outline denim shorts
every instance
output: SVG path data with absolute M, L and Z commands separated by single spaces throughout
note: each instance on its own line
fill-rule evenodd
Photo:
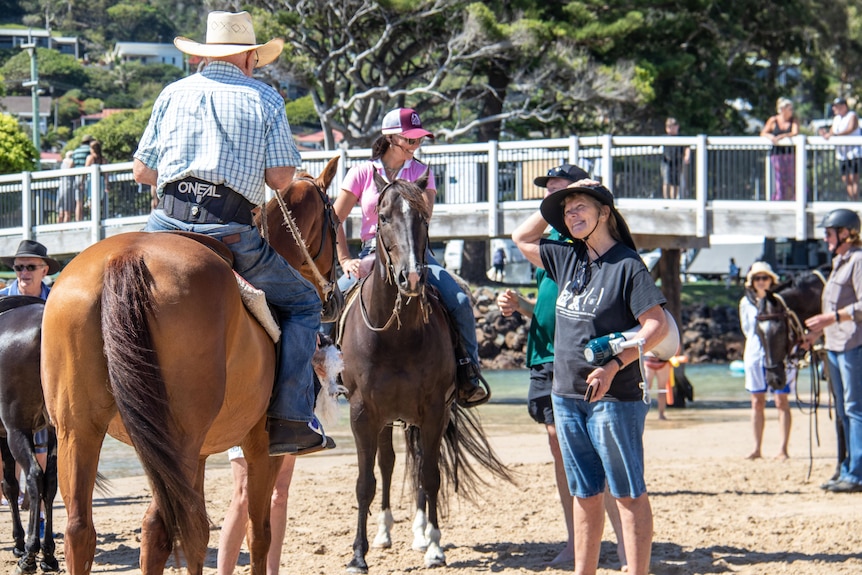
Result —
M 575 497 L 586 499 L 602 493 L 607 485 L 614 498 L 636 498 L 645 493 L 643 436 L 645 421 L 650 406 L 641 401 L 624 402 L 610 401 L 586 402 L 578 398 L 568 398 L 553 394 L 552 399 L 558 436 L 570 493 Z

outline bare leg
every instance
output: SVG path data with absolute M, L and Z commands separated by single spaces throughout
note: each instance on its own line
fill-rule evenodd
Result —
M 649 571 L 653 533 L 653 518 L 648 496 L 646 493 L 636 498 L 622 498 L 617 500 L 624 535 L 628 572 L 634 575 L 647 575 Z
M 617 539 L 617 551 L 619 559 L 621 563 L 621 570 L 627 571 L 627 564 L 625 546 L 625 537 L 623 532 L 619 510 L 615 499 L 611 494 L 608 488 L 606 487 L 604 498 L 605 509 Z
M 751 393 L 751 404 L 752 408 L 751 419 L 754 434 L 755 444 L 755 449 L 746 457 L 749 459 L 757 459 L 761 457 L 761 451 L 764 426 L 765 392 L 760 393 Z
M 788 448 L 792 417 L 789 402 L 789 394 L 773 394 L 778 415 L 781 438 L 780 450 L 775 459 L 784 460 L 789 458 Z
M 217 562 L 217 575 L 228 575 L 232 574 L 239 557 L 243 541 L 245 537 L 248 520 L 247 465 L 245 458 L 238 458 L 231 461 L 234 488 L 230 505 L 226 514 L 220 534 Z
M 604 492 L 595 496 L 584 499 L 575 497 L 573 501 L 573 514 L 575 557 L 575 574 L 580 575 L 596 575 L 604 523 Z
M 572 564 L 574 560 L 573 508 L 573 498 L 569 491 L 568 484 L 564 468 L 556 430 L 553 424 L 546 425 L 548 434 L 549 444 L 554 463 L 556 483 L 563 511 L 567 532 L 567 540 L 566 545 L 560 552 L 548 565 Z
M 667 395 L 666 388 L 659 380 L 659 389 L 657 390 L 658 416 L 658 420 L 666 420 L 667 418 L 665 414 L 667 403 Z
M 270 518 L 272 538 L 267 560 L 267 575 L 278 575 L 281 561 L 281 554 L 286 528 L 288 495 L 296 460 L 294 456 L 286 455 L 277 476 L 271 502 L 271 513 Z

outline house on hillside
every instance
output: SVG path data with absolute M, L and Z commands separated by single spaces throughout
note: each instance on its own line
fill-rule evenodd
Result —
M 9 96 L 0 99 L 0 112 L 7 113 L 13 116 L 22 124 L 32 127 L 33 119 L 33 108 L 31 96 Z M 39 96 L 39 119 L 40 133 L 44 134 L 47 133 L 48 123 L 52 110 L 51 98 L 47 96 Z
M 173 44 L 133 42 L 117 42 L 111 54 L 111 60 L 118 63 L 137 62 L 145 65 L 160 64 L 169 64 L 183 70 L 184 63 L 183 54 Z
M 75 127 L 84 126 L 94 124 L 109 116 L 113 115 L 120 112 L 129 111 L 125 108 L 105 108 L 100 112 L 93 114 L 89 114 L 81 116 L 79 123 L 77 121 Z
M 0 49 L 20 49 L 20 46 L 34 42 L 37 47 L 52 49 L 64 54 L 72 55 L 78 60 L 80 56 L 80 43 L 78 37 L 54 36 L 50 31 L 41 29 L 9 28 L 0 27 Z

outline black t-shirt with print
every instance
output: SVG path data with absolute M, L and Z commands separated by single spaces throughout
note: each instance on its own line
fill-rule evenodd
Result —
M 596 261 L 591 263 L 590 280 L 583 292 L 577 296 L 573 285 L 579 260 L 587 255 L 582 242 L 570 243 L 542 240 L 540 250 L 543 264 L 548 274 L 559 286 L 556 307 L 555 364 L 553 393 L 566 397 L 582 397 L 586 390 L 586 378 L 596 367 L 588 363 L 583 355 L 588 340 L 611 333 L 628 331 L 639 326 L 637 318 L 652 307 L 665 304 L 666 299 L 656 285 L 639 255 L 623 243 L 618 243 Z M 638 361 L 627 366 L 617 374 L 605 398 L 620 401 L 638 401 L 642 400 L 641 377 Z

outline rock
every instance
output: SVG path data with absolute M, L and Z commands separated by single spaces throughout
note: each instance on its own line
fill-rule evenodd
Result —
M 684 355 L 689 356 L 689 363 L 718 362 L 728 362 L 741 358 L 745 340 L 740 328 L 737 306 L 722 306 L 710 307 L 704 304 L 695 304 L 682 309 L 681 341 Z M 496 306 L 496 293 L 489 288 L 478 288 L 473 295 L 476 302 L 474 309 L 477 325 L 477 337 L 479 344 L 479 353 L 484 369 L 516 369 L 524 366 L 529 321 L 518 313 L 505 318 Z

